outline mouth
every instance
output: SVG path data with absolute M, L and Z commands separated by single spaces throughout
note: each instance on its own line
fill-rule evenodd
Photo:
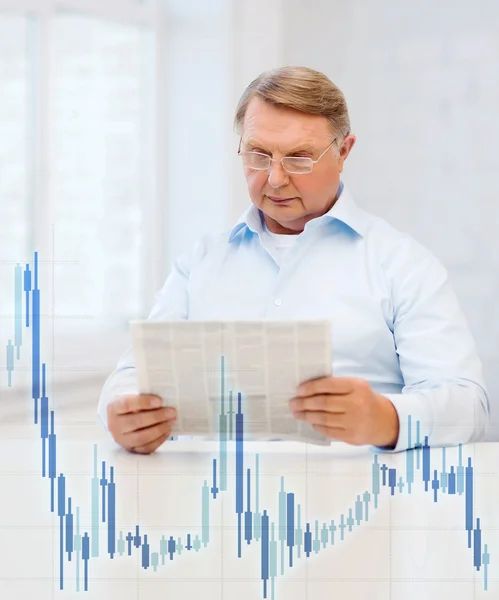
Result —
M 283 204 L 287 204 L 291 203 L 294 199 L 294 197 L 286 198 L 267 196 L 267 197 L 272 203 L 280 205 Z

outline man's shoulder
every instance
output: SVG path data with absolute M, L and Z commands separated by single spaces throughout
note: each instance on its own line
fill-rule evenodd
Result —
M 419 255 L 421 258 L 433 256 L 432 252 L 412 234 L 396 227 L 383 217 L 366 212 L 369 216 L 370 226 L 367 233 L 367 243 L 371 245 L 376 245 L 383 254 L 397 252 L 397 253 Z
M 191 264 L 193 266 L 200 263 L 209 255 L 214 252 L 222 250 L 227 247 L 228 243 L 229 231 L 210 232 L 198 237 L 190 247 L 183 255 L 184 260 L 187 259 Z
M 442 275 L 445 271 L 444 266 L 433 252 L 416 238 L 413 234 L 398 228 L 383 217 L 370 213 L 362 209 L 368 222 L 369 226 L 364 237 L 366 246 L 367 254 L 371 259 L 376 261 L 388 278 L 394 280 L 407 277 L 409 273 L 423 272 L 426 267 L 438 270 Z

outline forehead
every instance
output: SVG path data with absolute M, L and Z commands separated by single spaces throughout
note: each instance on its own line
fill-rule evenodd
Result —
M 328 120 L 321 116 L 302 113 L 293 109 L 276 107 L 269 104 L 254 96 L 248 104 L 242 128 L 242 136 L 244 140 L 250 139 L 259 142 L 267 149 L 278 149 L 283 151 L 291 147 L 296 147 L 301 144 L 314 145 L 319 145 L 331 137 L 331 129 Z

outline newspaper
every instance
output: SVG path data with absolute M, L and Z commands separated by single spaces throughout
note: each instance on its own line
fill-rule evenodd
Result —
M 244 440 L 281 439 L 328 445 L 331 441 L 314 430 L 310 424 L 294 419 L 288 401 L 295 396 L 298 385 L 307 380 L 332 375 L 331 324 L 326 320 L 274 321 L 146 321 L 130 322 L 139 393 L 155 394 L 162 398 L 164 405 L 173 406 L 177 409 L 177 420 L 171 435 L 203 436 L 211 439 L 225 432 L 227 439 L 236 439 L 237 422 L 242 423 Z M 240 402 L 242 417 L 237 417 Z

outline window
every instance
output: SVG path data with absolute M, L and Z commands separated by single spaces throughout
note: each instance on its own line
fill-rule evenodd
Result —
M 57 313 L 80 314 L 84 306 L 87 315 L 94 315 L 101 324 L 136 317 L 142 313 L 142 274 L 141 263 L 144 235 L 142 213 L 147 206 L 143 197 L 147 192 L 147 180 L 155 176 L 151 166 L 146 159 L 150 152 L 146 145 L 148 80 L 143 76 L 148 33 L 138 28 L 105 21 L 97 18 L 65 14 L 55 17 L 53 32 L 53 71 L 54 75 L 53 114 L 53 231 L 56 259 L 77 261 L 72 267 L 61 265 L 57 267 L 57 291 L 54 305 Z
M 0 279 L 3 283 L 0 287 L 0 315 L 12 314 L 12 289 L 8 284 L 14 282 L 14 262 L 26 257 L 30 233 L 29 216 L 32 199 L 32 190 L 29 185 L 31 164 L 30 146 L 31 140 L 29 97 L 30 67 L 28 53 L 29 22 L 23 15 L 9 14 L 0 14 L 0 252 Z
M 13 312 L 13 264 L 32 262 L 34 250 L 39 251 L 42 312 L 53 313 L 64 322 L 57 329 L 69 334 L 80 331 L 124 331 L 130 319 L 144 316 L 150 307 L 152 292 L 163 284 L 163 268 L 146 268 L 152 254 L 162 256 L 161 248 L 153 247 L 163 226 L 161 210 L 151 210 L 163 205 L 157 198 L 155 154 L 158 146 L 155 132 L 157 79 L 155 71 L 156 34 L 153 1 L 114 0 L 104 3 L 91 0 L 0 0 L 0 280 L 0 312 L 4 318 Z
M 174 259 L 207 232 L 226 228 L 230 202 L 245 195 L 231 193 L 233 164 L 239 173 L 239 164 L 235 155 L 238 141 L 232 130 L 232 58 L 229 30 L 231 4 L 226 0 L 212 2 L 171 0 L 0 0 L 0 334 L 3 340 L 13 337 L 14 264 L 32 262 L 35 249 L 39 254 L 42 313 L 48 316 L 41 327 L 46 339 L 46 355 L 55 366 L 92 367 L 104 372 L 112 368 L 128 340 L 128 321 L 146 317 Z M 193 161 L 197 144 L 203 148 L 203 160 Z M 0 366 L 6 355 L 0 354 Z

